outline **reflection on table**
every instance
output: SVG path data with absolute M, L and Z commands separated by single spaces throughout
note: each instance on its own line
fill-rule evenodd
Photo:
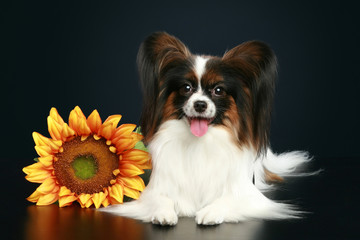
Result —
M 205 227 L 196 225 L 194 218 L 180 218 L 178 224 L 173 227 L 167 227 L 159 226 L 148 223 L 144 223 L 131 219 L 97 211 L 93 208 L 87 209 L 83 209 L 76 205 L 63 208 L 59 208 L 56 204 L 48 206 L 38 206 L 32 205 L 27 208 L 27 217 L 24 231 L 25 239 L 47 240 L 52 239 L 117 239 L 135 240 L 142 239 L 239 239 L 259 239 L 261 232 L 262 221 L 253 221 L 235 224 L 223 224 L 216 226 Z

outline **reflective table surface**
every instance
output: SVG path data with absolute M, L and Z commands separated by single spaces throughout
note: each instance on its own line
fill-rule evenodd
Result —
M 315 176 L 287 179 L 286 183 L 279 185 L 279 189 L 270 198 L 281 200 L 290 200 L 307 213 L 304 218 L 295 220 L 269 221 L 256 220 L 234 224 L 227 223 L 216 226 L 198 226 L 192 218 L 180 218 L 178 224 L 173 227 L 164 227 L 140 222 L 135 220 L 96 211 L 95 209 L 82 209 L 77 203 L 69 207 L 60 208 L 55 204 L 48 206 L 38 207 L 26 201 L 25 197 L 36 189 L 36 184 L 26 183 L 21 173 L 15 171 L 11 181 L 9 181 L 9 173 L 1 172 L 3 187 L 1 195 L 2 206 L 1 217 L 1 239 L 35 239 L 39 240 L 52 239 L 184 239 L 282 239 L 360 239 L 360 222 L 359 218 L 360 182 L 359 171 L 360 159 L 354 158 L 346 158 L 342 159 L 316 159 L 310 170 L 322 168 L 323 172 Z M 8 163 L 4 159 L 2 163 Z

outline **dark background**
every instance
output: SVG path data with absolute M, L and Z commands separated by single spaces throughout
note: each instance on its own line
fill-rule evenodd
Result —
M 359 102 L 358 93 L 360 89 L 359 72 L 359 27 L 357 7 L 345 1 L 338 3 L 327 1 L 147 1 L 140 2 L 102 1 L 95 3 L 88 1 L 70 3 L 51 1 L 11 1 L 2 8 L 2 54 L 3 60 L 1 106 L 1 116 L 2 135 L 6 137 L 6 150 L 1 155 L 6 158 L 32 159 L 35 154 L 31 133 L 37 131 L 48 137 L 46 118 L 51 107 L 56 107 L 65 120 L 71 110 L 78 104 L 87 116 L 94 108 L 98 109 L 102 118 L 119 113 L 123 115 L 122 123 L 129 122 L 138 123 L 141 107 L 141 95 L 135 61 L 138 47 L 147 35 L 155 31 L 166 31 L 178 37 L 195 53 L 219 55 L 245 41 L 256 39 L 267 42 L 276 52 L 279 63 L 279 75 L 272 126 L 271 142 L 275 151 L 300 149 L 309 151 L 312 155 L 324 157 L 349 157 L 360 156 L 359 139 Z
M 182 40 L 193 53 L 219 55 L 245 41 L 257 39 L 267 42 L 275 51 L 279 64 L 279 74 L 272 123 L 271 144 L 275 152 L 291 150 L 307 150 L 314 157 L 317 167 L 334 169 L 329 176 L 333 179 L 344 177 L 349 170 L 342 169 L 342 176 L 337 176 L 335 169 L 343 165 L 353 170 L 359 167 L 360 156 L 359 139 L 360 132 L 359 121 L 359 30 L 358 8 L 354 1 L 225 1 L 166 1 L 76 1 L 72 2 L 58 1 L 9 1 L 1 3 L 0 53 L 1 57 L 1 156 L 0 179 L 7 188 L 0 193 L 6 207 L 11 204 L 26 205 L 25 197 L 35 190 L 35 184 L 25 182 L 21 168 L 31 164 L 36 154 L 31 134 L 34 130 L 48 137 L 46 118 L 51 107 L 56 107 L 66 122 L 72 108 L 79 104 L 87 117 L 93 109 L 98 109 L 103 120 L 111 114 L 123 114 L 122 123 L 138 123 L 142 100 L 135 63 L 138 47 L 147 35 L 155 31 L 166 31 Z M 343 207 L 353 198 L 359 197 L 359 188 L 354 185 L 350 189 L 338 184 L 336 189 L 343 189 L 346 201 L 336 201 Z M 315 186 L 329 191 L 325 199 L 331 198 L 333 183 L 320 182 L 309 190 L 309 196 L 318 192 Z M 11 208 L 15 216 L 26 214 L 21 210 Z M 322 206 L 320 200 L 314 206 Z M 345 208 L 349 213 L 355 209 Z M 338 208 L 337 203 L 330 208 Z M 343 217 L 344 222 L 350 218 Z M 351 181 L 356 178 L 349 176 Z

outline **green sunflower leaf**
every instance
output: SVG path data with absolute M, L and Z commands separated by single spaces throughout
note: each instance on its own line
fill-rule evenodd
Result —
M 135 133 L 141 134 L 142 135 L 141 131 L 141 127 L 140 126 L 135 129 Z
M 143 142 L 141 141 L 140 141 L 136 143 L 134 147 L 134 149 L 143 150 L 141 151 L 146 151 L 147 152 L 148 151 Z
M 142 141 L 140 141 L 136 143 L 134 147 L 134 149 L 136 149 L 148 152 L 148 150 Z M 141 131 L 141 127 L 140 126 L 135 129 L 135 133 L 141 134 L 142 135 Z

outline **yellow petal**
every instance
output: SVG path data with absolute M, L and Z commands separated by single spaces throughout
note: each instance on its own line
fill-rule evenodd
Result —
M 131 188 L 124 186 L 124 195 L 125 195 L 129 197 L 134 199 L 138 199 L 140 196 L 140 192 Z
M 78 201 L 82 207 L 85 207 L 86 203 L 91 199 L 91 195 L 89 194 L 83 194 L 85 193 L 81 194 L 78 196 Z
M 123 124 L 117 128 L 114 134 L 113 138 L 115 138 L 127 136 L 131 134 L 134 130 L 136 127 L 136 125 L 134 124 Z
M 86 118 L 81 109 L 79 106 L 76 106 L 71 112 L 77 116 L 76 119 L 86 119 Z M 70 121 L 69 122 L 70 124 Z
M 45 179 L 43 183 L 38 187 L 36 191 L 37 191 L 42 194 L 47 194 L 52 193 L 56 186 L 55 179 L 50 177 L 46 179 Z
M 131 149 L 122 153 L 119 157 L 121 156 L 121 162 L 124 163 L 130 163 L 134 164 L 140 168 L 143 169 L 151 169 L 152 167 L 150 154 L 148 152 L 137 149 Z
M 34 202 L 34 203 L 38 201 L 39 198 L 42 194 L 36 190 L 36 191 L 33 192 L 27 199 L 28 201 L 33 202 Z
M 107 139 L 111 139 L 119 122 L 121 118 L 121 115 L 113 115 L 108 117 L 99 129 L 99 134 L 105 138 Z
M 102 121 L 99 114 L 97 110 L 94 110 L 89 116 L 87 119 L 87 124 L 91 130 L 92 132 L 97 134 L 102 124 Z
M 79 130 L 78 134 L 81 135 L 87 135 L 91 134 L 91 130 L 87 124 L 86 121 L 87 120 L 81 119 L 79 126 Z
M 61 125 L 65 123 L 64 122 L 60 115 L 58 113 L 57 109 L 53 107 L 54 108 L 51 108 L 49 116 L 52 117 L 55 121 Z
M 53 155 L 49 155 L 45 157 L 40 157 L 38 158 L 39 162 L 43 164 L 45 168 L 46 167 L 47 168 L 52 166 L 53 164 L 54 157 Z
M 148 152 L 137 149 L 129 149 L 131 150 L 125 151 L 122 155 L 122 160 L 125 161 L 133 162 L 137 164 L 143 164 L 149 161 L 150 161 L 150 156 Z
M 63 124 L 60 124 L 56 121 L 50 116 L 48 116 L 47 121 L 48 126 L 48 130 L 50 134 L 51 137 L 56 140 L 62 140 L 61 134 L 63 126 Z
M 77 132 L 78 121 L 79 121 L 78 117 L 75 111 L 73 110 L 72 110 L 69 115 L 69 126 L 74 130 Z
M 57 152 L 57 151 L 62 145 L 62 141 L 60 140 L 55 140 L 47 138 L 40 134 L 36 132 L 33 132 L 32 136 L 33 136 L 34 141 L 37 146 L 46 146 L 50 147 L 53 152 Z
M 69 195 L 73 195 L 75 194 L 70 191 L 72 190 L 70 190 L 66 187 L 65 186 L 61 186 L 59 193 L 59 197 L 67 196 Z
M 25 177 L 28 181 L 37 183 L 41 183 L 47 179 L 48 178 L 52 176 L 51 171 L 45 169 L 42 163 L 38 162 L 38 163 L 33 164 L 24 168 L 23 167 L 23 172 L 27 174 L 27 176 Z
M 32 135 L 35 143 L 35 144 L 39 146 L 47 146 L 49 141 L 50 140 L 39 133 L 35 132 L 34 131 Z
M 37 162 L 38 163 L 35 163 L 25 167 L 22 169 L 25 174 L 30 174 L 31 172 L 36 171 L 43 169 L 43 165 L 41 163 Z
M 137 176 L 133 176 L 135 177 L 121 177 L 121 180 L 124 185 L 128 187 L 139 191 L 143 191 L 145 187 L 145 185 L 141 177 Z
M 50 147 L 48 146 L 35 146 L 35 149 L 38 155 L 42 157 L 46 157 L 53 154 L 53 153 Z
M 120 127 L 119 127 L 114 134 L 113 139 L 112 137 L 112 142 L 115 143 L 121 139 L 131 139 L 135 141 L 135 140 L 139 141 L 143 139 L 143 136 L 140 134 L 133 132 L 132 132 L 128 134 L 120 134 L 117 132 Z
M 103 193 L 105 192 L 100 192 L 98 193 L 94 193 L 92 197 L 93 202 L 96 208 L 99 208 L 100 207 L 102 203 L 105 199 L 107 195 L 108 194 Z
M 34 172 L 39 172 L 44 171 L 48 172 L 49 170 L 48 168 L 47 170 L 41 162 L 36 162 L 38 163 L 35 163 L 26 167 L 25 167 L 22 169 L 24 173 L 29 174 L 33 173 Z
M 114 199 L 119 203 L 122 203 L 123 201 L 123 187 L 119 184 L 114 184 L 114 185 L 109 187 L 109 196 Z
M 59 149 L 60 149 L 62 145 L 62 141 L 60 140 L 53 140 L 49 139 L 48 146 L 51 148 L 52 152 L 57 153 Z
M 59 197 L 59 207 L 63 207 L 71 205 L 73 202 L 73 201 L 77 200 L 77 197 L 70 195 L 66 196 Z
M 45 173 L 37 173 L 35 174 L 30 174 L 25 177 L 25 179 L 29 181 L 30 182 L 37 183 L 41 183 L 46 179 L 51 176 L 50 172 L 49 174 Z
M 144 169 L 152 169 L 152 165 L 151 160 L 148 161 L 142 164 L 136 164 L 139 168 Z
M 53 203 L 57 201 L 58 199 L 58 194 L 56 193 L 50 193 L 52 194 L 48 194 L 40 196 L 37 202 L 37 205 L 48 205 Z
M 122 117 L 121 115 L 112 115 L 110 116 L 105 120 L 104 124 L 107 123 L 111 122 L 114 126 L 116 128 L 118 124 Z
M 88 135 L 92 132 L 91 131 L 89 127 L 86 122 L 86 117 L 78 106 L 77 106 L 70 112 L 69 119 L 69 126 L 79 135 Z
M 110 198 L 109 195 L 107 199 L 109 199 L 110 203 L 114 205 L 115 204 L 120 204 L 124 202 L 118 202 L 116 199 L 112 198 Z
M 74 136 L 76 135 L 74 134 L 76 134 L 74 130 L 69 127 L 67 123 L 66 122 L 63 126 L 61 133 L 62 137 L 62 141 L 66 141 L 67 139 L 68 138 Z
M 134 140 L 131 136 L 119 136 L 121 137 L 113 138 L 112 141 L 113 143 L 119 151 L 117 152 L 123 152 L 123 151 L 131 149 L 132 144 L 133 145 L 135 146 L 136 142 Z
M 144 173 L 144 171 L 136 166 L 136 165 L 129 163 L 121 163 L 120 166 L 120 172 L 122 176 L 132 177 L 135 176 L 139 175 Z
M 112 136 L 114 132 L 115 128 L 112 122 L 106 122 L 108 123 L 104 123 L 100 128 L 99 131 L 99 135 L 103 136 L 106 139 L 110 139 Z
M 135 133 L 131 133 L 131 135 L 124 137 L 119 137 L 115 139 L 112 140 L 113 144 L 115 144 L 116 148 L 117 148 L 118 152 L 122 152 L 126 150 L 128 150 L 134 148 L 135 144 L 139 141 L 143 139 L 143 136 L 139 134 Z
M 108 198 L 105 198 L 105 199 L 102 203 L 103 206 L 106 207 L 111 204 L 110 203 L 110 202 Z
M 93 204 L 93 200 L 90 198 L 85 204 L 84 206 L 87 208 L 88 208 Z
M 47 138 L 36 132 L 32 132 L 34 133 L 32 134 L 35 144 L 41 146 L 47 145 Z

